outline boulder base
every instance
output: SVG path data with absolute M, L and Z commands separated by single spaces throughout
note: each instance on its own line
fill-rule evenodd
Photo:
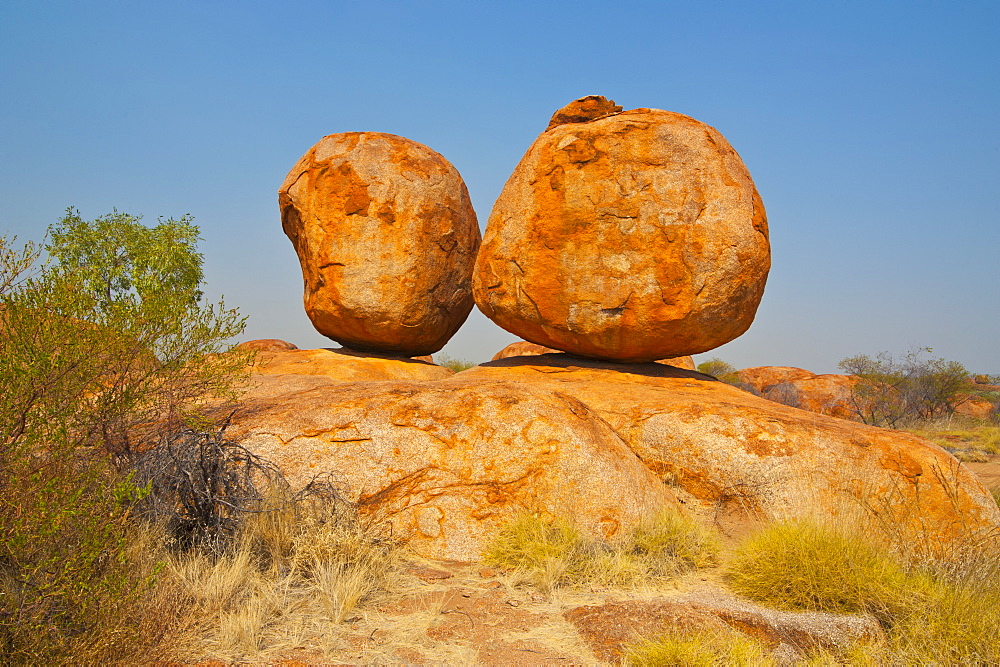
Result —
M 917 548 L 942 549 L 1000 525 L 1000 510 L 982 483 L 945 450 L 911 434 L 871 427 L 777 404 L 688 370 L 656 363 L 624 365 L 590 361 L 559 353 L 493 361 L 457 374 L 429 364 L 315 350 L 279 352 L 261 372 L 226 434 L 279 465 L 296 488 L 317 473 L 334 473 L 368 516 L 391 524 L 394 536 L 408 537 L 418 553 L 435 558 L 475 560 L 501 525 L 522 510 L 575 519 L 589 534 L 609 537 L 670 504 L 734 535 L 763 521 L 802 517 L 874 519 Z

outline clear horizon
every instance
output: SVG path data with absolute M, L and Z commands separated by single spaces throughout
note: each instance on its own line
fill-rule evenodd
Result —
M 221 295 L 251 317 L 244 338 L 281 338 L 304 348 L 333 345 L 313 330 L 303 310 L 299 265 L 278 216 L 277 189 L 296 160 L 325 134 L 362 130 L 390 132 L 424 143 L 450 160 L 464 176 L 482 226 L 509 173 L 556 109 L 583 95 L 602 94 L 627 108 L 652 107 L 684 113 L 716 127 L 740 153 L 756 182 L 768 212 L 774 263 L 754 326 L 743 337 L 695 359 L 721 358 L 737 366 L 796 366 L 827 374 L 846 356 L 925 347 L 978 373 L 1000 373 L 1000 268 L 1000 132 L 995 117 L 1000 104 L 1000 5 L 992 2 L 918 3 L 883 2 L 631 3 L 306 2 L 281 6 L 272 3 L 10 2 L 0 5 L 0 232 L 38 241 L 69 205 L 89 220 L 116 209 L 154 220 L 191 213 L 202 230 L 208 298 Z M 481 363 L 515 339 L 475 312 L 442 354 Z

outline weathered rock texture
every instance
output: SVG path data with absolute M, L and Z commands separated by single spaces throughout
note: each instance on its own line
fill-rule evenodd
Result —
M 391 524 L 395 536 L 409 537 L 417 552 L 430 557 L 476 560 L 499 526 L 524 509 L 573 518 L 592 534 L 611 536 L 665 505 L 683 502 L 684 511 L 735 534 L 754 522 L 781 518 L 851 516 L 881 521 L 907 543 L 932 550 L 1000 524 L 1000 510 L 986 489 L 968 470 L 944 450 L 914 435 L 866 426 L 776 404 L 691 371 L 656 363 L 623 365 L 584 360 L 559 353 L 494 361 L 456 374 L 430 364 L 324 350 L 274 352 L 270 362 L 258 370 L 241 412 L 235 415 L 226 435 L 277 463 L 297 488 L 321 471 L 337 474 L 366 514 Z
M 706 631 L 737 636 L 742 633 L 757 638 L 781 654 L 791 654 L 800 660 L 818 647 L 828 650 L 842 650 L 859 641 L 878 641 L 884 638 L 884 632 L 875 617 L 821 612 L 794 612 L 773 610 L 746 600 L 720 595 L 707 595 L 703 593 L 672 599 L 614 601 L 603 604 L 577 607 L 566 612 L 565 617 L 578 628 L 596 655 L 603 661 L 615 664 L 621 660 L 625 647 L 638 637 L 653 638 L 670 631 Z
M 481 235 L 466 187 L 457 170 L 439 154 L 419 143 L 394 135 L 370 132 L 352 132 L 327 136 L 310 149 L 291 170 L 278 192 L 283 225 L 299 257 L 305 284 L 305 308 L 314 326 L 322 334 L 346 346 L 359 350 L 392 352 L 410 357 L 437 352 L 464 322 L 472 307 L 471 275 Z
M 260 352 L 272 352 L 292 350 L 298 350 L 297 346 L 291 343 L 278 339 L 256 339 L 240 343 L 235 347 L 239 348 L 253 350 Z
M 493 381 L 383 382 L 336 383 L 322 376 L 278 375 L 261 378 L 248 396 L 243 414 L 237 416 L 226 434 L 278 464 L 295 487 L 302 487 L 315 473 L 335 472 L 365 514 L 390 523 L 394 537 L 409 538 L 411 547 L 425 556 L 461 560 L 476 560 L 498 528 L 520 511 L 531 510 L 558 517 L 574 516 L 588 533 L 610 537 L 636 523 L 641 517 L 676 501 L 671 491 L 641 463 L 609 426 L 578 400 L 562 394 Z
M 344 349 L 337 350 L 321 348 L 309 350 L 286 350 L 259 354 L 256 372 L 261 375 L 307 375 L 322 376 L 337 382 L 351 382 L 381 380 L 431 380 L 448 378 L 453 374 L 452 370 L 420 360 L 401 358 L 392 358 Z
M 622 366 L 555 355 L 492 361 L 464 372 L 461 377 L 501 380 L 525 388 L 543 388 L 576 398 L 604 419 L 650 469 L 694 498 L 688 506 L 710 508 L 720 520 L 747 514 L 767 520 L 808 516 L 857 516 L 880 519 L 916 544 L 932 549 L 975 530 L 983 530 L 1000 525 L 1000 510 L 982 483 L 944 449 L 909 433 L 882 429 L 783 406 L 693 372 L 656 364 Z
M 519 341 L 506 346 L 492 357 L 492 361 L 513 357 L 522 356 L 534 356 L 551 353 L 559 353 L 562 351 L 540 345 L 524 341 Z
M 553 124 L 531 145 L 505 186 L 491 213 L 476 267 L 473 290 L 478 307 L 499 326 L 531 342 L 583 356 L 632 362 L 649 361 L 704 352 L 738 337 L 750 326 L 762 295 L 770 261 L 766 213 L 748 171 L 732 147 L 715 129 L 681 114 L 652 109 L 616 112 L 613 104 L 576 101 L 554 115 Z

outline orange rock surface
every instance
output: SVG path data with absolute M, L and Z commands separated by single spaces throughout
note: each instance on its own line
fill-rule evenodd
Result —
M 326 136 L 306 153 L 291 170 L 278 192 L 283 228 L 299 256 L 305 284 L 305 308 L 315 328 L 324 335 L 352 349 L 390 352 L 408 356 L 426 355 L 440 350 L 465 320 L 472 307 L 471 275 L 481 236 L 466 186 L 457 170 L 440 155 L 424 145 L 399 136 L 372 132 L 352 132 Z
M 567 395 L 503 382 L 454 379 L 436 382 L 362 382 L 346 384 L 301 381 L 303 376 L 271 376 L 248 396 L 244 413 L 236 417 L 226 434 L 278 464 L 295 487 L 301 487 L 316 473 L 334 471 L 366 515 L 391 524 L 394 537 L 408 538 L 410 546 L 426 557 L 475 561 L 498 528 L 520 511 L 530 510 L 553 516 L 576 518 L 588 533 L 611 537 L 649 513 L 677 501 L 669 489 L 634 456 L 614 431 L 581 402 Z
M 685 115 L 653 109 L 612 112 L 595 102 L 591 111 L 576 102 L 553 116 L 570 121 L 552 126 L 533 143 L 506 184 L 491 213 L 476 266 L 473 295 L 479 308 L 497 324 L 525 340 L 578 355 L 631 362 L 649 361 L 704 352 L 736 338 L 751 325 L 771 263 L 765 210 L 747 169 L 731 146 L 716 130 Z
M 322 376 L 337 382 L 351 382 L 381 380 L 433 380 L 447 378 L 453 374 L 452 370 L 423 361 L 359 352 L 347 349 L 329 349 L 322 348 L 309 350 L 287 350 L 261 354 L 255 369 L 256 375 L 307 375 Z
M 742 369 L 737 372 L 741 381 L 751 386 L 759 392 L 763 392 L 769 386 L 792 381 L 814 377 L 816 373 L 796 367 L 762 366 Z
M 958 401 L 954 406 L 954 413 L 971 417 L 978 419 L 987 419 L 994 413 L 994 405 L 989 401 L 969 396 L 958 396 Z
M 259 352 L 274 352 L 279 351 L 294 350 L 298 349 L 296 345 L 279 339 L 256 339 L 237 344 L 236 348 L 255 350 Z
M 733 509 L 771 519 L 810 516 L 843 516 L 867 508 L 901 533 L 934 545 L 1000 525 L 1000 510 L 983 484 L 947 451 L 923 439 L 907 433 L 868 426 L 777 404 L 693 372 L 656 364 L 626 366 L 575 359 L 561 354 L 489 362 L 464 372 L 462 377 L 501 380 L 521 387 L 542 388 L 577 398 L 604 419 L 649 468 L 688 493 L 695 501 L 719 515 Z
M 492 361 L 519 356 L 534 356 L 551 353 L 560 353 L 560 351 L 555 349 L 524 341 L 519 341 L 506 346 L 492 357 Z
M 683 503 L 683 511 L 734 533 L 757 521 L 801 517 L 865 517 L 892 528 L 915 545 L 932 549 L 1000 525 L 1000 509 L 981 482 L 945 450 L 914 435 L 868 426 L 784 406 L 753 395 L 696 372 L 656 363 L 623 365 L 582 359 L 559 353 L 496 360 L 456 374 L 426 363 L 325 350 L 278 351 L 260 371 L 226 434 L 279 465 L 296 488 L 320 472 L 334 473 L 368 516 L 391 524 L 394 536 L 407 537 L 418 553 L 435 558 L 475 560 L 501 524 L 523 509 L 573 518 L 590 534 L 611 536 L 665 505 Z
M 839 374 L 816 374 L 803 369 L 791 367 L 754 367 L 737 371 L 741 380 L 758 391 L 762 397 L 787 405 L 844 419 L 859 420 L 852 401 L 852 392 L 857 382 L 856 377 Z

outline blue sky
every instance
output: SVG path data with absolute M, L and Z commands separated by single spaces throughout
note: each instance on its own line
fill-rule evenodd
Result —
M 1000 373 L 1000 122 L 1000 2 L 986 2 L 377 2 L 49 2 L 0 0 L 0 232 L 37 240 L 70 204 L 90 219 L 116 208 L 154 219 L 192 213 L 202 230 L 208 289 L 250 315 L 246 338 L 277 337 L 308 348 L 330 345 L 311 328 L 301 306 L 301 275 L 290 243 L 281 232 L 275 192 L 295 160 L 326 133 L 365 130 L 391 132 L 425 143 L 455 163 L 469 187 L 482 225 L 508 175 L 555 109 L 584 94 L 602 94 L 629 108 L 654 107 L 685 113 L 718 128 L 745 159 L 768 209 L 773 255 L 772 273 L 755 324 L 745 336 L 712 352 L 737 366 L 788 365 L 832 373 L 843 356 L 925 346 L 978 372 Z M 483 362 L 514 338 L 475 312 L 444 353 Z

